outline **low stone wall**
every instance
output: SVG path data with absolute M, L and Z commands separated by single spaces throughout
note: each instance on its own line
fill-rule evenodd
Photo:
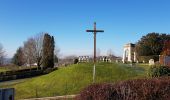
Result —
M 38 70 L 34 68 L 32 69 L 26 69 L 14 71 L 1 72 L 0 75 L 0 82 L 4 81 L 8 81 L 12 80 L 19 79 L 27 78 L 37 76 L 47 74 L 55 70 L 57 70 L 57 68 L 52 68 L 44 70 Z

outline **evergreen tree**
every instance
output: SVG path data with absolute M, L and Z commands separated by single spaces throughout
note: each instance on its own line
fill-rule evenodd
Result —
M 25 64 L 24 57 L 23 49 L 20 47 L 19 47 L 13 57 L 12 62 L 16 65 L 21 66 Z
M 53 68 L 54 66 L 54 50 L 55 46 L 54 37 L 49 35 L 47 32 L 45 35 L 44 33 L 43 47 L 43 66 L 45 69 L 48 68 Z

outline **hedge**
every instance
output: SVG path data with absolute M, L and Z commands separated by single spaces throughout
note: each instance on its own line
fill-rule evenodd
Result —
M 76 98 L 76 100 L 169 100 L 170 98 L 170 77 L 160 77 L 162 78 L 145 79 L 127 80 L 129 81 L 120 82 L 116 84 L 109 84 L 105 83 L 101 84 L 93 84 L 82 90 L 80 94 Z

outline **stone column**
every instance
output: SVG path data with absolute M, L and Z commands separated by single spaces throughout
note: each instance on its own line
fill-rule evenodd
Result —
M 122 62 L 125 63 L 125 59 L 126 53 L 126 49 L 124 47 L 123 57 Z
M 131 47 L 129 47 L 128 57 L 128 61 L 131 62 L 132 62 L 131 55 L 132 51 L 131 53 Z
M 136 62 L 136 52 L 134 52 L 134 62 Z

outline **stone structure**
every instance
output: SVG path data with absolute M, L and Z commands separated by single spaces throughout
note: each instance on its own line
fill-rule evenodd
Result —
M 89 62 L 90 61 L 90 57 L 88 56 L 79 56 L 78 59 L 79 62 Z
M 80 56 L 79 55 L 78 60 L 79 63 L 84 62 L 92 62 L 94 59 L 92 57 L 88 56 Z M 111 57 L 107 56 L 100 56 L 96 58 L 97 62 L 112 62 L 112 61 Z
M 99 58 L 99 62 L 111 62 L 111 58 L 107 56 L 100 56 Z
M 124 46 L 123 56 L 123 60 L 122 58 L 123 63 L 128 62 L 136 62 L 136 57 L 135 48 L 135 44 L 129 43 Z
M 154 59 L 151 59 L 150 58 L 149 63 L 150 66 L 155 64 Z

